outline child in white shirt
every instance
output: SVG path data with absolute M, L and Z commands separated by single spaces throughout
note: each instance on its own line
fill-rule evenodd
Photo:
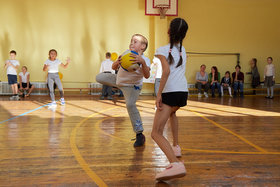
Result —
M 156 102 L 157 110 L 155 114 L 152 132 L 151 136 L 168 158 L 170 165 L 162 172 L 156 175 L 156 180 L 166 180 L 178 177 L 182 177 L 186 175 L 186 170 L 184 164 L 176 157 L 181 157 L 181 149 L 178 144 L 178 120 L 176 115 L 176 111 L 187 104 L 188 90 L 187 80 L 185 76 L 186 62 L 186 52 L 182 44 L 188 29 L 188 25 L 184 19 L 180 18 L 176 18 L 171 21 L 168 33 L 170 42 L 166 45 L 157 49 L 155 55 L 162 62 L 162 75 Z M 168 119 L 170 120 L 173 138 L 173 146 L 171 146 L 168 140 L 163 135 L 163 131 Z
M 107 52 L 106 55 L 106 60 L 105 60 L 101 63 L 100 72 L 101 73 L 110 73 L 114 74 L 115 72 L 112 68 L 113 62 L 111 60 L 111 53 Z M 102 101 L 107 95 L 108 100 L 112 100 L 113 99 L 112 96 L 112 88 L 111 86 L 103 85 L 102 90 L 102 94 L 100 98 Z
M 274 87 L 273 87 L 275 83 L 275 67 L 273 63 L 272 65 L 273 59 L 272 57 L 268 57 L 267 59 L 267 63 L 269 63 L 265 66 L 264 73 L 264 77 L 265 79 L 264 84 L 267 88 L 267 94 L 266 98 L 273 99 L 274 95 Z M 271 89 L 271 94 L 270 92 Z
M 18 60 L 14 59 L 16 58 L 16 51 L 12 50 L 11 52 L 10 50 L 10 59 L 6 61 L 5 66 L 6 70 L 7 68 L 8 83 L 11 87 L 13 92 L 13 96 L 9 98 L 11 99 L 9 100 L 19 100 L 18 92 L 17 79 L 17 70 L 20 64 Z
M 30 80 L 30 74 L 31 73 L 27 72 L 27 67 L 25 66 L 22 67 L 22 72 L 19 73 L 19 85 L 18 83 L 19 92 L 25 96 L 26 97 L 28 97 L 33 90 L 34 89 L 34 85 L 31 84 L 29 80 Z M 27 91 L 29 92 L 25 95 L 24 92 Z
M 44 64 L 43 71 L 48 71 L 48 85 L 52 102 L 49 106 L 50 107 L 56 107 L 56 103 L 54 93 L 54 83 L 56 84 L 59 90 L 61 98 L 60 101 L 61 105 L 65 105 L 64 94 L 62 84 L 58 74 L 59 70 L 59 66 L 64 67 L 62 68 L 67 68 L 70 62 L 70 58 L 67 58 L 66 64 L 64 64 L 59 60 L 55 57 L 57 57 L 57 52 L 55 49 L 51 49 L 49 52 L 49 59 L 46 60 Z

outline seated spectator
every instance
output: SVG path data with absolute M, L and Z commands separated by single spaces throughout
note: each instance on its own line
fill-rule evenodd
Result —
M 208 81 L 208 75 L 205 71 L 206 67 L 206 65 L 202 64 L 200 67 L 200 72 L 197 72 L 196 75 L 196 82 L 195 86 L 198 90 L 198 97 L 202 97 L 201 90 L 204 89 L 204 93 L 205 97 L 208 97 L 209 84 Z
M 34 88 L 34 85 L 31 84 L 29 80 L 30 80 L 30 74 L 31 73 L 27 72 L 27 67 L 25 66 L 22 67 L 22 72 L 19 73 L 19 82 L 18 86 L 20 95 L 24 95 L 22 96 L 27 97 L 30 95 Z M 27 92 L 27 94 L 24 93 Z
M 233 83 L 234 93 L 234 97 L 237 97 L 238 88 L 239 89 L 240 97 L 244 98 L 243 88 L 244 80 L 244 76 L 243 72 L 239 71 L 241 70 L 241 68 L 238 64 L 237 66 L 236 64 L 235 69 L 236 70 L 233 74 L 232 72 Z
M 215 95 L 215 89 L 217 89 L 219 94 L 219 97 L 221 97 L 220 81 L 220 72 L 219 74 L 218 70 L 216 66 L 213 66 L 211 69 L 211 74 L 210 72 L 209 77 L 210 87 L 212 92 L 212 96 L 214 99 Z
M 231 80 L 230 73 L 231 72 L 227 71 L 221 81 L 221 96 L 225 95 L 224 94 L 224 88 L 228 88 L 228 90 L 230 97 L 232 97 L 231 88 Z

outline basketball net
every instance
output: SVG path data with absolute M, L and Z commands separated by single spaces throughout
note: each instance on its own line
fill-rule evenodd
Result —
M 157 5 L 156 8 L 158 8 L 160 15 L 160 19 L 164 19 L 166 15 L 167 10 L 168 12 L 169 6 L 167 5 Z

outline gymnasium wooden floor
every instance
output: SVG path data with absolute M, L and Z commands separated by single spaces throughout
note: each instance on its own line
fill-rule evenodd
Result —
M 187 169 L 187 175 L 183 178 L 163 183 L 157 183 L 154 179 L 155 174 L 165 168 L 168 163 L 167 159 L 150 137 L 154 112 L 154 97 L 142 96 L 137 103 L 143 119 L 147 144 L 144 148 L 134 149 L 132 140 L 135 136 L 132 130 L 123 99 L 114 103 L 110 101 L 98 101 L 97 97 L 87 96 L 72 96 L 66 97 L 67 105 L 63 107 L 59 105 L 55 111 L 49 110 L 45 105 L 50 97 L 34 96 L 23 101 L 8 101 L 8 97 L 0 97 L 0 186 L 130 186 L 268 186 L 280 186 L 280 102 L 279 97 L 269 100 L 259 96 L 248 96 L 243 99 L 219 98 L 199 99 L 195 97 L 190 97 L 187 107 L 182 108 L 178 113 L 180 126 L 179 133 L 180 144 L 183 149 L 183 160 Z M 170 130 L 166 129 L 165 134 L 171 140 Z

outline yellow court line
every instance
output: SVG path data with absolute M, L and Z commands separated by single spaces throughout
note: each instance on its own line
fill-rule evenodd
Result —
M 280 152 L 245 152 L 228 151 L 212 150 L 194 149 L 182 148 L 182 150 L 191 152 L 195 152 L 212 153 L 229 154 L 244 154 L 261 155 L 259 154 L 266 155 L 280 155 Z M 115 136 L 104 131 L 100 128 L 100 126 L 101 122 L 102 122 L 112 117 L 108 117 L 103 119 L 98 120 L 95 124 L 95 129 L 99 131 L 103 134 L 111 137 L 112 138 L 120 140 L 125 142 L 132 143 L 131 141 L 125 138 L 120 138 L 122 137 Z M 145 145 L 152 146 L 154 146 L 154 144 L 150 144 L 146 143 Z M 113 117 L 117 117 L 121 115 L 114 115 L 116 116 L 111 116 Z
M 234 132 L 226 128 L 212 120 L 209 119 L 203 115 L 198 112 L 195 111 L 191 109 L 186 109 L 192 112 L 206 120 L 216 126 L 233 135 L 240 139 L 244 142 L 250 145 L 259 151 L 265 153 L 267 153 L 267 151 L 260 147 L 254 144 L 248 140 Z
M 78 149 L 76 143 L 76 137 L 77 131 L 81 126 L 81 125 L 89 119 L 103 112 L 117 108 L 119 107 L 112 107 L 101 111 L 97 113 L 94 113 L 87 117 L 77 124 L 73 130 L 72 131 L 70 137 L 70 145 L 76 159 L 82 168 L 87 174 L 98 186 L 107 187 L 106 183 L 93 171 L 91 169 L 84 159 L 83 158 Z

